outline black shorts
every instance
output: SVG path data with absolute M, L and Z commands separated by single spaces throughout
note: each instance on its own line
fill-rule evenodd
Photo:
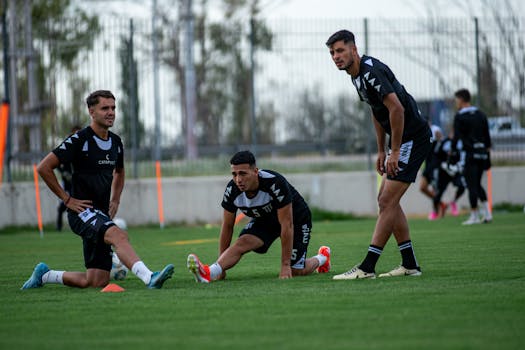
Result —
M 434 169 L 436 168 L 427 163 L 426 165 L 425 163 L 425 167 L 423 171 L 422 176 L 426 178 L 428 183 L 432 183 L 433 179 L 435 178 L 434 173 Z
M 428 134 L 421 135 L 413 140 L 410 140 L 403 143 L 400 148 L 400 155 L 398 163 L 400 170 L 396 176 L 386 176 L 390 180 L 395 180 L 408 183 L 415 182 L 419 169 L 431 150 L 432 146 L 432 136 L 429 128 L 428 130 Z M 389 150 L 390 155 L 391 150 Z
M 78 214 L 68 210 L 68 221 L 73 232 L 81 237 L 83 241 L 83 251 L 85 266 L 87 269 L 94 268 L 110 271 L 112 266 L 111 245 L 104 243 L 104 237 L 105 233 L 110 227 L 115 225 L 109 217 L 101 211 L 96 209 L 88 209 L 83 212 Z
M 266 253 L 274 241 L 280 237 L 281 230 L 281 226 L 275 215 L 270 217 L 254 218 L 244 227 L 239 236 L 246 234 L 250 234 L 259 238 L 264 242 L 263 246 L 253 251 L 260 254 Z M 292 254 L 291 261 L 291 267 L 294 269 L 303 269 L 305 266 L 307 252 L 312 226 L 311 216 L 309 216 L 301 220 L 294 221 L 294 233 Z

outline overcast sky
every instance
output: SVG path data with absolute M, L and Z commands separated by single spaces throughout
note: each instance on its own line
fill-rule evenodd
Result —
M 403 18 L 426 17 L 432 10 L 433 16 L 446 17 L 467 17 L 482 16 L 488 12 L 481 5 L 484 0 L 260 0 L 263 17 L 268 19 L 287 18 L 294 19 L 309 18 Z M 152 0 L 143 1 L 133 0 L 115 0 L 110 2 L 97 0 L 82 1 L 82 6 L 110 8 L 120 15 L 128 15 L 132 17 L 150 17 Z M 515 11 L 525 17 L 525 0 L 487 0 L 492 4 L 499 6 L 506 6 L 506 3 L 510 3 Z M 208 0 L 210 7 L 221 4 L 221 0 Z M 159 4 L 167 2 L 164 0 L 157 0 Z M 198 5 L 198 1 L 194 0 L 194 6 Z

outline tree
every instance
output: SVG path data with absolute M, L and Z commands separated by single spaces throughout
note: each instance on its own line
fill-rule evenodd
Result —
M 435 48 L 452 47 L 448 52 L 435 51 L 436 55 L 452 66 L 461 67 L 471 78 L 475 86 L 479 82 L 477 94 L 479 99 L 478 104 L 490 114 L 514 114 L 520 116 L 521 120 L 525 123 L 525 40 L 522 34 L 523 28 L 523 19 L 521 15 L 519 2 L 515 0 L 504 0 L 500 1 L 480 0 L 475 4 L 472 0 L 451 2 L 448 6 L 453 6 L 470 17 L 477 16 L 473 10 L 477 8 L 483 11 L 476 20 L 481 23 L 478 27 L 479 49 L 479 73 L 476 67 L 476 56 L 473 61 L 465 62 L 458 53 L 464 53 L 466 48 L 474 46 L 474 38 L 471 31 L 454 31 L 449 24 L 439 17 L 440 11 L 439 2 L 421 2 L 426 18 L 421 21 L 421 28 L 431 36 Z M 450 95 L 458 86 L 452 86 L 443 70 L 444 65 L 433 66 L 428 59 L 416 61 L 434 73 L 441 83 L 443 93 Z M 410 54 L 410 50 L 405 50 L 406 53 Z
M 491 51 L 488 47 L 485 47 L 480 61 L 480 89 L 479 94 L 480 108 L 488 115 L 498 115 L 500 112 L 500 105 L 497 92 L 498 92 L 498 85 L 496 72 Z
M 341 145 L 338 149 L 343 152 L 352 153 L 364 152 L 366 146 L 367 138 L 366 130 L 370 127 L 370 120 L 366 118 L 367 114 L 364 113 L 363 104 L 357 101 L 352 101 L 348 93 L 343 93 L 326 102 L 318 85 L 310 89 L 307 88 L 300 92 L 296 101 L 292 103 L 292 113 L 287 121 L 287 127 L 292 141 L 309 142 L 314 142 L 321 145 L 326 145 L 333 143 Z
M 77 76 L 77 67 L 79 58 L 85 50 L 91 48 L 94 40 L 101 29 L 96 15 L 90 15 L 78 7 L 70 0 L 31 0 L 32 38 L 32 45 L 35 49 L 37 79 L 35 89 L 38 93 L 38 112 L 41 117 L 41 134 L 49 137 L 42 140 L 46 149 L 57 143 L 55 138 L 61 138 L 68 134 L 73 124 L 77 123 L 79 105 L 74 102 L 69 106 L 56 106 L 50 101 L 54 101 L 56 81 L 55 76 L 58 71 L 63 70 L 67 72 L 69 77 L 68 81 L 73 100 L 78 101 L 76 94 L 85 92 L 86 82 Z M 23 111 L 27 100 L 28 92 L 27 84 L 28 74 L 21 71 L 17 79 L 18 110 Z M 17 35 L 16 47 L 10 49 L 15 51 L 20 47 L 24 47 L 24 35 Z M 27 140 L 21 137 L 18 141 L 20 145 L 20 150 L 26 150 Z M 14 29 L 18 33 L 24 33 L 24 23 L 16 21 L 18 27 Z M 20 5 L 15 9 L 17 18 L 22 18 L 22 9 Z M 21 134 L 27 133 L 22 126 Z
M 138 83 L 138 71 L 137 62 L 133 55 L 133 47 L 132 32 L 129 37 L 121 36 L 121 46 L 119 50 L 119 55 L 121 70 L 121 77 L 120 81 L 121 87 L 121 95 L 119 104 L 121 111 L 120 116 L 121 116 L 123 132 L 123 141 L 126 148 L 134 147 L 136 149 L 140 149 L 145 131 L 144 123 L 138 118 L 139 114 Z
M 201 0 L 198 6 L 198 12 L 195 16 L 195 34 L 196 60 L 195 65 L 196 79 L 197 119 L 195 124 L 199 144 L 214 145 L 225 143 L 250 143 L 250 102 L 252 97 L 250 93 L 250 72 L 251 68 L 248 56 L 250 35 L 248 18 L 254 18 L 254 32 L 252 45 L 255 50 L 271 50 L 272 34 L 262 20 L 258 19 L 258 0 L 223 0 L 221 4 L 224 15 L 224 21 L 210 21 L 207 16 L 208 6 L 207 0 Z M 162 11 L 164 24 L 173 28 L 173 34 L 164 38 L 162 61 L 174 69 L 180 87 L 180 100 L 185 101 L 184 64 L 180 56 L 182 31 L 181 20 L 175 21 L 169 17 L 170 11 Z M 265 118 L 273 114 L 269 105 L 260 110 L 268 113 Z M 259 129 L 259 134 L 265 130 L 271 131 L 272 127 Z M 273 137 L 261 135 L 265 140 Z M 184 131 L 187 126 L 183 123 Z

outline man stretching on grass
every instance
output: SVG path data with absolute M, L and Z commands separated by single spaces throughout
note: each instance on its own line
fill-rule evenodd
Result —
M 280 237 L 281 241 L 281 265 L 280 278 L 285 279 L 297 276 L 310 274 L 316 270 L 321 273 L 329 272 L 330 268 L 330 248 L 325 246 L 320 247 L 317 255 L 311 258 L 306 258 L 312 225 L 310 210 L 303 198 L 293 186 L 279 173 L 269 170 L 259 170 L 256 166 L 255 156 L 249 151 L 242 151 L 235 154 L 230 161 L 233 179 L 228 183 L 222 200 L 223 214 L 223 220 L 219 243 L 219 259 L 210 266 L 201 263 L 196 254 L 189 254 L 187 261 L 187 267 L 194 275 L 197 282 L 207 283 L 225 277 L 225 271 L 236 265 L 244 254 L 251 251 L 262 254 L 266 253 L 273 241 Z M 253 219 L 244 227 L 234 245 L 231 244 L 237 208 Z
M 115 247 L 117 254 L 122 262 L 150 288 L 155 289 L 161 288 L 164 282 L 172 276 L 174 267 L 170 263 L 160 272 L 151 272 L 138 256 L 129 241 L 127 232 L 119 228 L 112 220 L 117 212 L 124 183 L 124 173 L 123 147 L 120 137 L 109 131 L 115 121 L 115 98 L 111 92 L 106 90 L 92 92 L 86 99 L 88 109 L 91 119 L 90 125 L 67 138 L 41 161 L 37 168 L 40 175 L 48 186 L 63 202 L 67 208 L 69 224 L 73 232 L 82 237 L 86 272 L 72 272 L 52 270 L 44 263 L 37 264 L 31 276 L 20 289 L 40 288 L 47 283 L 62 284 L 73 287 L 83 288 L 92 287 L 103 287 L 108 284 L 112 265 L 111 244 Z M 72 171 L 72 189 L 69 195 L 60 185 L 54 171 L 62 163 L 71 163 Z

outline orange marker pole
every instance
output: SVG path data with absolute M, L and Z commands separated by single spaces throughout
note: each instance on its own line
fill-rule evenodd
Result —
M 0 107 L 0 189 L 2 185 L 3 175 L 4 156 L 7 140 L 8 119 L 9 117 L 9 103 L 3 102 Z
M 490 213 L 492 213 L 493 202 L 492 193 L 492 176 L 491 169 L 488 169 L 487 174 L 487 197 L 489 208 Z
M 161 172 L 161 166 L 160 161 L 156 161 L 156 169 L 157 189 L 158 205 L 158 209 L 160 228 L 164 228 L 164 220 L 163 199 L 162 193 Z
M 37 165 L 33 164 L 33 171 L 35 190 L 36 208 L 37 214 L 38 226 L 41 239 L 43 236 L 43 227 L 41 209 L 41 203 L 39 187 L 38 180 L 38 175 L 37 171 L 36 166 Z
M 239 212 L 240 213 L 236 216 L 234 224 L 236 225 L 237 224 L 247 215 L 243 214 L 245 213 Z

